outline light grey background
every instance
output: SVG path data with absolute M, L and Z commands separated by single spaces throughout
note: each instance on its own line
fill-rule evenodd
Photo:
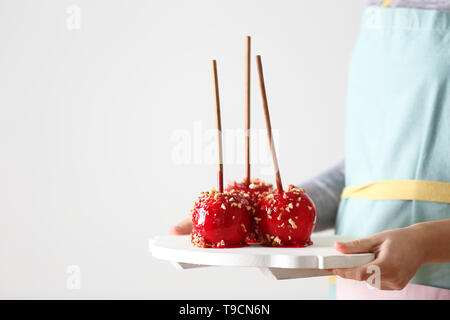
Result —
M 187 215 L 199 191 L 209 189 L 216 181 L 215 165 L 202 159 L 181 164 L 173 156 L 180 142 L 175 138 L 182 132 L 195 140 L 195 123 L 202 125 L 202 134 L 214 126 L 210 59 L 218 59 L 224 129 L 241 130 L 243 123 L 243 45 L 246 34 L 253 37 L 253 54 L 262 54 L 273 127 L 279 136 L 278 143 L 281 172 L 285 184 L 298 183 L 342 159 L 344 154 L 344 120 L 347 68 L 359 27 L 364 1 L 236 0 L 219 1 L 205 0 L 112 1 L 108 0 L 0 0 L 0 298 L 328 298 L 327 278 L 273 282 L 254 269 L 212 268 L 179 272 L 167 263 L 153 259 L 148 251 L 148 238 L 166 233 L 173 223 Z M 242 178 L 242 148 L 225 147 L 225 155 L 240 152 L 225 164 L 225 180 Z M 263 131 L 264 125 L 255 68 L 253 63 L 252 108 L 252 127 Z M 66 286 L 68 265 L 78 265 L 81 271 L 81 289 L 69 290 Z M 65 11 L 71 4 L 81 8 L 81 29 L 67 28 L 70 14 Z M 253 173 L 271 179 L 269 162 L 256 162 Z

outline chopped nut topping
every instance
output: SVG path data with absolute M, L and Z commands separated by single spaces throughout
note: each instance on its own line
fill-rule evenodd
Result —
M 288 222 L 290 223 L 293 229 L 297 229 L 297 226 L 294 221 L 290 218 L 289 218 Z
M 195 233 L 191 233 L 191 242 L 194 246 L 202 248 L 206 247 L 206 243 L 205 243 L 204 239 L 197 234 Z
M 277 235 L 273 240 L 273 244 L 276 245 L 281 245 L 281 240 Z
M 288 207 L 291 209 L 293 209 L 293 204 L 291 203 L 289 203 Z
M 229 202 L 233 202 L 234 200 L 234 198 L 232 196 L 229 200 Z
M 221 208 L 224 210 L 226 210 L 226 206 L 223 204 L 222 203 Z
M 280 213 L 277 218 L 277 220 L 281 220 L 282 214 Z
M 311 212 L 312 208 L 311 205 L 310 207 L 309 205 L 308 208 Z
M 241 224 L 242 229 L 243 227 L 244 232 L 247 232 L 247 230 L 244 224 Z

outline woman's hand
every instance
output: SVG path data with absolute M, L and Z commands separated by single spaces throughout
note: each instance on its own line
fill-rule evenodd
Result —
M 344 269 L 332 269 L 333 274 L 337 275 L 343 278 L 361 281 L 366 281 L 372 274 L 370 266 L 375 265 L 379 267 L 380 275 L 380 289 L 385 290 L 399 290 L 404 288 L 419 269 L 421 265 L 425 263 L 425 251 L 423 238 L 424 234 L 422 228 L 417 227 L 419 224 L 404 228 L 391 230 L 376 234 L 370 237 L 344 243 L 340 242 L 335 242 L 335 248 L 340 252 L 349 254 L 354 253 L 375 253 L 375 260 L 365 265 L 359 267 Z
M 172 227 L 170 231 L 170 234 L 177 235 L 186 235 L 191 233 L 192 227 L 192 219 L 190 215 L 189 216 L 185 218 Z

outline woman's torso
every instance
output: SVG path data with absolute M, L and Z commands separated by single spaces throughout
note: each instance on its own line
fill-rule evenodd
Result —
M 450 11 L 450 1 L 446 0 L 368 0 L 368 6 L 380 6 L 405 8 L 428 9 L 435 10 Z
M 353 55 L 350 69 L 347 108 L 346 159 L 345 165 L 346 185 L 364 185 L 383 180 L 429 180 L 450 182 L 450 13 L 430 10 L 367 8 L 364 15 L 363 26 Z M 364 237 L 389 229 L 405 227 L 418 222 L 450 218 L 450 204 L 420 201 L 388 200 L 375 200 L 352 198 L 341 200 L 338 214 L 336 228 L 338 234 L 355 237 Z M 450 289 L 450 264 L 423 265 L 411 283 Z

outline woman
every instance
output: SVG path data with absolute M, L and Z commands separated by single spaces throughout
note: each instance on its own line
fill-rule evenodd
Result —
M 352 59 L 349 75 L 347 110 L 346 161 L 303 185 L 317 205 L 318 219 L 316 231 L 335 226 L 337 234 L 359 238 L 355 241 L 334 244 L 341 253 L 375 253 L 376 259 L 368 265 L 350 269 L 333 269 L 333 273 L 337 275 L 337 298 L 352 298 L 450 299 L 450 6 L 450 1 L 410 0 L 370 1 L 363 18 L 362 29 Z M 373 264 L 380 270 L 380 290 L 370 290 L 363 281 L 370 277 Z M 173 233 L 180 234 L 189 233 L 191 228 L 190 219 L 186 219 L 173 228 Z

